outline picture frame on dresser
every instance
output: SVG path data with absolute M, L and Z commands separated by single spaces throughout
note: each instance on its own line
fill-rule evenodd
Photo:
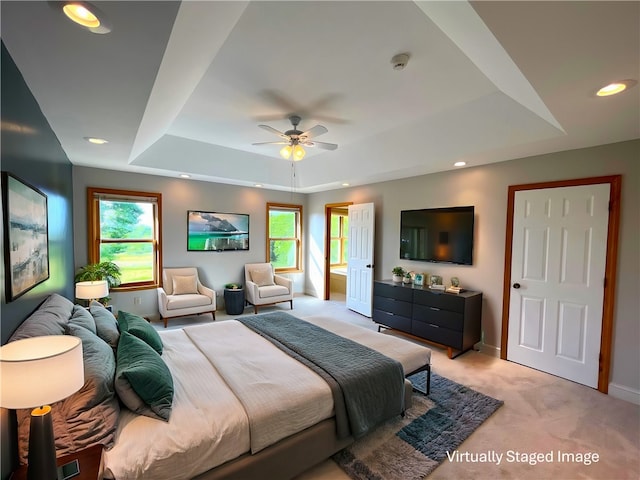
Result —
M 48 196 L 34 186 L 8 172 L 2 172 L 2 189 L 4 244 L 5 290 L 6 301 L 11 302 L 50 278 L 49 263 L 48 220 Z

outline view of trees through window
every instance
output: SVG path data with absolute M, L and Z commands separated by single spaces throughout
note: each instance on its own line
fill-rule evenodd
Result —
M 344 213 L 332 213 L 331 217 L 330 264 L 332 266 L 339 266 L 347 264 L 348 230 L 348 215 Z
M 276 270 L 300 270 L 300 264 L 301 215 L 301 206 L 278 206 L 270 204 L 268 207 L 268 234 L 269 238 L 268 259 L 272 264 Z
M 154 266 L 155 262 L 153 245 L 154 239 L 154 225 L 153 204 L 145 202 L 117 201 L 100 200 L 100 261 L 112 261 L 120 267 L 122 274 L 122 284 L 154 281 Z

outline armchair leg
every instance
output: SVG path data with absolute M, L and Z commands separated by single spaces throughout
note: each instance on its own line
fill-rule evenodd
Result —
M 168 324 L 168 318 L 166 317 L 163 318 L 164 322 L 164 328 L 167 328 Z
M 288 301 L 290 302 L 290 309 L 293 310 L 293 300 Z
M 212 314 L 213 319 L 214 321 L 216 320 L 215 315 L 215 310 L 211 312 Z
M 258 312 L 258 306 L 256 305 L 254 305 L 254 314 L 257 314 Z

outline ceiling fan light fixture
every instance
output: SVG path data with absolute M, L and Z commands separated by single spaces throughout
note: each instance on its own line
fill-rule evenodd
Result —
M 306 153 L 303 147 L 299 145 L 295 145 L 293 148 L 293 160 L 295 161 L 299 161 L 303 159 L 305 157 Z
M 284 159 L 288 160 L 291 156 L 293 152 L 293 148 L 291 145 L 287 145 L 280 150 L 280 154 Z

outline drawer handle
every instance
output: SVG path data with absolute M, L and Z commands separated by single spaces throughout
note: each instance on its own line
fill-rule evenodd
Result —
M 430 323 L 429 325 L 434 328 L 441 328 L 437 325 L 433 324 Z
M 429 307 L 430 309 L 435 311 L 439 311 L 442 309 L 434 307 Z
M 383 311 L 384 314 L 385 312 L 385 314 L 390 316 L 394 316 L 394 313 L 390 312 Z

